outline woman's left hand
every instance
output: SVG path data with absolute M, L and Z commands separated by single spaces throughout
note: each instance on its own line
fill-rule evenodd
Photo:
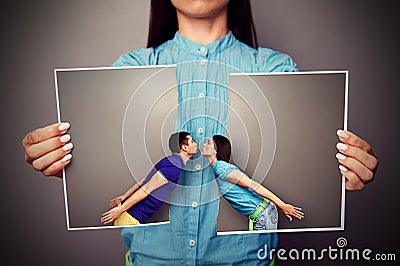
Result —
M 345 184 L 346 190 L 362 190 L 366 184 L 372 181 L 373 179 L 379 163 L 377 156 L 369 144 L 358 136 L 351 132 L 342 130 L 336 131 L 340 141 L 336 146 L 339 151 L 336 156 L 340 164 L 339 166 L 341 174 L 345 177 Z

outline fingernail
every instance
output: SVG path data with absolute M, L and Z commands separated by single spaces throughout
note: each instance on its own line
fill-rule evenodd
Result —
M 68 142 L 71 138 L 72 137 L 68 134 L 61 136 L 60 139 L 61 142 L 64 143 Z
M 346 150 L 348 146 L 346 144 L 342 143 L 337 143 L 336 148 L 337 146 L 338 151 L 339 150 L 345 151 Z
M 342 165 L 339 165 L 339 169 L 344 172 L 348 171 L 348 169 Z
M 346 156 L 340 153 L 337 153 L 336 156 L 337 159 L 342 160 L 346 159 Z
M 68 154 L 64 156 L 61 161 L 64 162 L 65 162 L 71 159 L 72 158 L 72 154 Z
M 345 131 L 341 130 L 337 130 L 337 135 L 342 138 L 345 139 L 349 138 L 348 137 L 348 135 Z
M 72 149 L 73 148 L 73 144 L 71 143 L 67 143 L 69 144 L 64 145 L 62 149 L 65 151 L 68 151 Z
M 67 130 L 70 126 L 71 125 L 67 122 L 63 122 L 65 123 L 61 123 L 59 127 L 58 126 L 59 131 L 63 131 Z

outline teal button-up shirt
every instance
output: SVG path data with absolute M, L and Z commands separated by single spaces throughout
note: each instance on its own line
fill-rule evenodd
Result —
M 124 228 L 121 233 L 124 242 L 130 249 L 130 256 L 135 266 L 145 265 L 265 265 L 269 263 L 269 256 L 264 260 L 258 259 L 257 252 L 267 244 L 268 249 L 277 247 L 277 234 L 265 234 L 267 233 L 217 235 L 216 226 L 219 204 L 218 186 L 212 168 L 202 156 L 197 155 L 192 157 L 180 179 L 180 186 L 172 194 L 170 210 L 170 223 L 156 225 Z M 297 71 L 297 66 L 288 55 L 265 48 L 254 49 L 237 40 L 231 32 L 217 41 L 204 45 L 190 41 L 177 32 L 174 38 L 155 48 L 140 49 L 122 54 L 112 66 L 177 65 L 178 101 L 178 115 L 176 121 L 176 130 L 187 130 L 199 145 L 215 134 L 226 135 L 226 129 L 229 119 L 228 83 L 229 74 L 235 72 L 274 72 Z
M 221 160 L 216 160 L 214 163 L 213 169 L 220 192 L 231 205 L 234 208 L 240 213 L 249 216 L 253 214 L 256 210 L 258 204 L 262 202 L 263 197 L 257 194 L 252 190 L 233 183 L 227 180 L 227 175 L 233 171 L 239 169 L 234 165 Z

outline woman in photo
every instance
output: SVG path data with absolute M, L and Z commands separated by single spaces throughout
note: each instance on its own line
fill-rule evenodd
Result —
M 218 184 L 220 192 L 229 203 L 240 213 L 249 217 L 249 230 L 270 230 L 277 229 L 278 215 L 276 205 L 280 208 L 286 217 L 292 221 L 292 216 L 299 219 L 305 218 L 301 208 L 285 203 L 277 196 L 262 185 L 251 179 L 234 164 L 229 163 L 231 155 L 231 146 L 230 142 L 226 137 L 219 135 L 215 135 L 202 146 L 202 155 L 208 159 L 216 176 L 216 180 Z

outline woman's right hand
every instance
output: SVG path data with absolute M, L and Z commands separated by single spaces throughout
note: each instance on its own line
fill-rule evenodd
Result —
M 69 134 L 66 133 L 70 127 L 70 123 L 64 122 L 62 123 L 57 123 L 41 128 L 35 130 L 26 134 L 22 141 L 22 145 L 25 151 L 25 161 L 33 166 L 34 169 L 41 172 L 46 176 L 55 176 L 62 177 L 62 169 L 70 163 L 72 156 L 70 153 L 73 147 L 73 144 L 69 142 L 71 138 Z

